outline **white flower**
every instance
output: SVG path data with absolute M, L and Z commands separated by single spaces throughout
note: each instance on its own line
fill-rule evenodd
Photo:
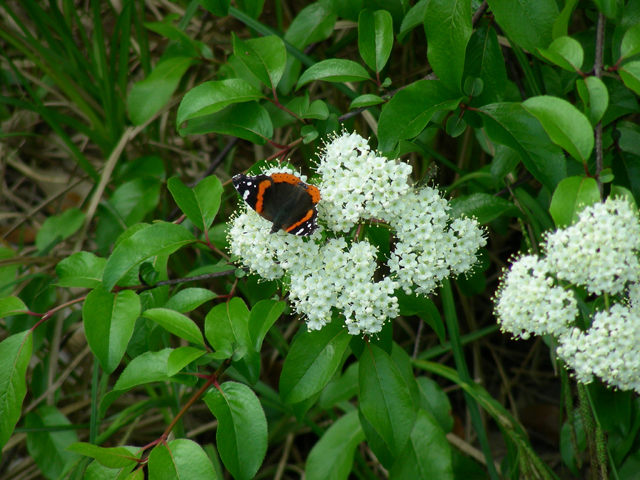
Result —
M 318 161 L 317 171 L 322 177 L 319 187 L 323 195 L 322 206 L 323 217 L 329 228 L 337 232 L 348 232 L 359 220 L 376 219 L 388 221 L 394 216 L 393 207 L 396 201 L 411 190 L 407 180 L 413 168 L 407 164 L 388 159 L 371 151 L 366 139 L 355 133 L 350 134 L 345 132 L 327 144 Z
M 465 218 L 451 222 L 447 212 L 450 208 L 447 201 L 440 196 L 437 190 L 429 187 L 424 187 L 417 192 L 409 192 L 396 202 L 397 215 L 390 220 L 390 224 L 395 227 L 398 240 L 389 260 L 389 267 L 406 293 L 411 293 L 413 285 L 417 286 L 416 294 L 430 294 L 442 280 L 452 274 L 458 274 L 468 270 L 475 264 L 477 249 L 486 244 L 483 230 L 479 228 L 476 220 Z
M 575 224 L 548 235 L 545 246 L 548 262 L 552 273 L 560 279 L 566 280 L 575 285 L 584 286 L 588 292 L 600 295 L 604 292 L 614 294 L 621 293 L 628 282 L 635 282 L 640 276 L 640 263 L 637 258 L 640 247 L 640 225 L 637 214 L 623 198 L 609 199 L 604 203 L 597 203 L 584 209 L 579 215 L 579 221 Z
M 640 316 L 628 307 L 622 304 L 616 303 L 608 310 L 596 313 L 591 327 L 586 333 L 576 329 L 569 333 L 559 337 L 558 355 L 570 366 L 575 370 L 578 380 L 584 383 L 589 383 L 594 375 L 613 386 L 625 390 L 633 389 L 640 393 Z
M 526 340 L 532 334 L 541 335 L 552 334 L 559 335 L 568 332 L 578 312 L 577 302 L 571 290 L 565 290 L 561 287 L 556 285 L 554 280 L 549 274 L 549 267 L 547 262 L 533 255 L 527 255 L 519 258 L 505 274 L 496 295 L 496 315 L 503 331 L 508 331 Z

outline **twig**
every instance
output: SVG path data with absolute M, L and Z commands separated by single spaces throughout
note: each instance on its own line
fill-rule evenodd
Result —
M 601 79 L 602 75 L 603 59 L 604 41 L 605 25 L 606 19 L 603 13 L 600 12 L 598 18 L 596 37 L 596 42 L 594 68 L 594 74 L 596 78 Z M 603 198 L 603 186 L 600 178 L 600 174 L 603 168 L 602 126 L 601 122 L 598 122 L 595 128 L 595 130 L 596 169 L 595 176 L 601 199 Z

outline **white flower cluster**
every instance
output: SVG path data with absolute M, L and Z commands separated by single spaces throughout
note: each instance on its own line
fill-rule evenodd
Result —
M 578 312 L 577 302 L 571 290 L 566 290 L 559 286 L 549 272 L 549 265 L 545 260 L 533 255 L 527 255 L 519 258 L 505 276 L 497 294 L 496 314 L 501 324 L 502 329 L 510 332 L 524 339 L 528 339 L 531 334 L 542 335 L 552 334 L 559 335 L 568 332 Z
M 591 383 L 594 375 L 613 386 L 625 390 L 633 389 L 640 393 L 640 317 L 627 306 L 616 302 L 610 309 L 596 313 L 590 329 L 586 333 L 575 327 L 569 334 L 561 338 L 561 342 L 558 348 L 558 355 L 562 358 L 575 370 L 578 381 L 585 383 Z
M 350 248 L 344 238 L 331 239 L 321 249 L 317 258 L 317 265 L 291 274 L 290 294 L 297 311 L 306 315 L 308 327 L 312 329 L 321 329 L 331 318 L 331 308 L 334 307 L 343 312 L 349 332 L 353 334 L 363 333 L 372 334 L 379 332 L 387 318 L 392 318 L 398 315 L 398 301 L 393 294 L 398 285 L 387 277 L 379 283 L 372 282 L 376 267 L 376 248 L 367 242 L 353 243 Z
M 390 223 L 396 230 L 397 242 L 388 262 L 390 269 L 396 276 L 402 288 L 409 294 L 413 285 L 417 286 L 416 290 L 417 294 L 430 294 L 441 281 L 452 273 L 456 275 L 471 269 L 475 262 L 477 249 L 486 244 L 483 231 L 479 228 L 475 219 L 461 218 L 451 221 L 447 212 L 450 208 L 447 201 L 440 196 L 438 191 L 429 187 L 425 187 L 417 192 L 412 191 L 404 196 L 401 203 L 402 209 L 399 214 L 391 219 Z
M 584 209 L 575 224 L 548 235 L 544 246 L 545 258 L 529 255 L 521 256 L 505 275 L 496 295 L 496 314 L 503 329 L 525 339 L 532 335 L 555 335 L 558 342 L 558 354 L 574 371 L 579 382 L 590 383 L 595 376 L 618 388 L 640 390 L 640 293 L 638 256 L 640 252 L 640 224 L 637 214 L 625 199 L 610 199 Z M 583 288 L 595 295 L 607 294 L 608 309 L 596 312 L 590 327 L 585 332 L 574 324 L 578 314 L 577 301 L 572 288 L 560 286 L 560 282 Z
M 407 181 L 413 169 L 410 165 L 400 162 L 392 161 L 371 151 L 366 139 L 355 133 L 343 133 L 326 146 L 316 170 L 323 177 L 319 186 L 322 193 L 323 217 L 329 228 L 337 232 L 348 232 L 360 219 L 376 219 L 389 221 L 399 215 L 405 203 L 402 199 L 411 189 Z
M 598 203 L 582 211 L 576 224 L 548 235 L 545 247 L 550 268 L 557 273 L 558 278 L 574 284 L 583 286 L 591 293 L 600 295 L 604 292 L 615 294 L 620 293 L 629 282 L 635 282 L 640 275 L 640 264 L 637 253 L 640 248 L 640 226 L 637 216 L 625 200 L 609 200 L 604 203 Z
M 309 329 L 319 329 L 330 321 L 334 312 L 343 315 L 350 334 L 373 334 L 380 331 L 385 321 L 398 315 L 398 301 L 393 291 L 402 288 L 409 293 L 414 285 L 417 293 L 429 293 L 447 276 L 464 272 L 473 266 L 477 249 L 486 244 L 483 231 L 473 219 L 450 219 L 447 213 L 449 206 L 434 188 L 425 187 L 417 191 L 408 184 L 411 167 L 371 152 L 366 140 L 356 134 L 344 133 L 333 138 L 320 157 L 317 170 L 322 177 L 318 187 L 323 195 L 317 211 L 322 226 L 307 240 L 281 231 L 270 235 L 271 224 L 251 209 L 246 209 L 235 218 L 229 232 L 230 251 L 255 273 L 267 279 L 286 278 L 294 308 L 305 316 Z M 340 232 L 349 232 L 357 223 L 371 220 L 387 222 L 397 233 L 395 248 L 387 262 L 392 276 L 375 282 L 377 249 L 366 240 L 349 241 Z M 279 168 L 280 172 L 299 174 L 287 169 Z

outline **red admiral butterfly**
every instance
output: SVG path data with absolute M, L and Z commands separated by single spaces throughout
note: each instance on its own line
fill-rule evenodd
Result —
M 316 205 L 321 199 L 319 188 L 305 183 L 295 175 L 286 173 L 275 173 L 270 175 L 264 175 L 250 176 L 239 174 L 233 177 L 233 185 L 248 205 L 264 218 L 273 223 L 270 233 L 275 233 L 281 229 L 289 233 L 300 236 L 310 236 L 317 228 L 317 214 Z

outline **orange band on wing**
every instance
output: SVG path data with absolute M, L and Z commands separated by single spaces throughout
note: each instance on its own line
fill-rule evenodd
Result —
M 268 180 L 265 180 L 259 183 L 258 188 L 257 199 L 255 207 L 256 212 L 262 213 L 263 209 L 264 194 L 267 188 L 269 188 L 272 184 L 272 182 Z
M 307 185 L 306 187 L 308 192 L 312 198 L 312 204 L 316 204 L 320 201 L 321 197 L 320 192 L 318 188 L 312 185 Z
M 300 178 L 292 174 L 284 173 L 275 173 L 270 176 L 276 183 L 286 183 L 294 185 L 305 185 Z
M 288 227 L 285 231 L 289 233 L 290 232 L 304 223 L 311 219 L 315 213 L 314 210 L 310 209 L 307 213 L 302 219 Z

